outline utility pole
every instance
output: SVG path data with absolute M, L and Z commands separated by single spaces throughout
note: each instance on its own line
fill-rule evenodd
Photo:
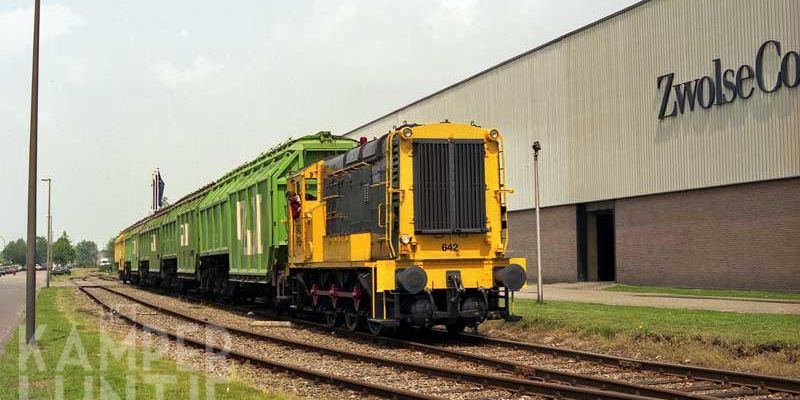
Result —
M 51 196 L 52 178 L 44 178 L 41 180 L 47 182 L 48 186 L 48 214 L 47 218 L 48 224 L 48 230 L 47 239 L 48 243 L 47 250 L 46 277 L 46 287 L 49 288 L 50 286 L 51 269 L 52 261 L 52 226 L 51 203 Z
M 39 63 L 39 39 L 40 17 L 40 0 L 35 0 L 34 13 L 33 46 L 32 75 L 31 98 L 30 131 L 29 158 L 27 226 L 26 292 L 26 342 L 30 345 L 35 345 L 35 307 L 36 285 L 35 257 L 36 231 L 37 165 L 38 143 L 38 97 Z
M 539 142 L 535 141 L 533 145 L 534 157 L 534 170 L 535 192 L 535 205 L 537 249 L 537 302 L 541 304 L 544 301 L 543 296 L 542 276 L 541 253 L 540 222 L 540 204 L 539 181 L 539 177 L 538 158 L 541 147 Z

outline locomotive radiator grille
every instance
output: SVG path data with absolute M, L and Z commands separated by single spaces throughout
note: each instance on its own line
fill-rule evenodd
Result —
M 413 142 L 415 232 L 425 234 L 468 233 L 481 233 L 486 231 L 485 185 L 484 162 L 484 146 L 482 140 L 432 140 L 420 139 Z

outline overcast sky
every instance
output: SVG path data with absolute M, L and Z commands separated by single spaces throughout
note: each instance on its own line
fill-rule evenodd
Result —
M 325 130 L 341 133 L 561 35 L 632 4 L 634 0 L 583 0 L 475 1 L 471 0 L 367 1 L 336 1 L 43 0 L 39 130 L 39 177 L 52 177 L 55 236 L 66 230 L 74 241 L 91 238 L 102 248 L 107 239 L 150 210 L 150 173 L 159 166 L 166 184 L 166 196 L 173 201 L 288 137 Z M 25 235 L 32 20 L 32 0 L 2 0 L 0 8 L 0 235 L 10 241 Z M 37 232 L 46 233 L 46 186 L 40 183 Z

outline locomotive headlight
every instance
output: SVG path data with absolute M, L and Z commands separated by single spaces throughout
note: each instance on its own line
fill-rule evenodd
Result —
M 411 129 L 409 128 L 404 128 L 401 133 L 404 139 L 409 139 L 412 137 L 413 133 Z
M 499 131 L 494 129 L 489 132 L 489 137 L 493 140 L 497 140 L 499 137 Z
M 410 244 L 412 239 L 411 236 L 404 234 L 399 237 L 399 239 L 401 244 L 406 245 Z

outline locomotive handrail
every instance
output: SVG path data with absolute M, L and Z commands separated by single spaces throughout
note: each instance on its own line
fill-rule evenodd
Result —
M 377 219 L 378 227 L 383 228 L 385 228 L 385 225 L 382 225 L 381 222 L 382 221 L 381 214 L 381 209 L 387 205 L 383 203 L 380 203 L 377 208 Z
M 352 169 L 363 166 L 367 166 L 370 165 L 365 162 L 361 161 L 358 162 L 338 170 L 327 172 L 326 175 L 339 175 L 342 173 Z
M 396 257 L 397 253 L 392 242 L 392 238 L 391 231 L 392 221 L 391 217 L 393 213 L 389 213 L 388 210 L 392 203 L 392 183 L 391 178 L 393 175 L 393 148 L 394 138 L 397 134 L 397 130 L 388 134 L 385 142 L 386 144 L 386 194 L 385 194 L 387 210 L 385 232 L 385 239 L 388 246 L 390 257 Z M 398 169 L 400 159 L 398 153 Z
M 499 157 L 498 164 L 498 170 L 500 189 L 496 192 L 497 194 L 501 209 L 501 224 L 508 221 L 507 194 L 513 193 L 515 190 L 507 188 L 505 161 L 504 146 L 504 142 L 501 137 L 497 139 L 498 147 L 498 153 Z M 509 239 L 509 234 L 507 226 L 504 230 L 501 226 L 500 239 L 503 251 L 504 253 L 508 247 Z

